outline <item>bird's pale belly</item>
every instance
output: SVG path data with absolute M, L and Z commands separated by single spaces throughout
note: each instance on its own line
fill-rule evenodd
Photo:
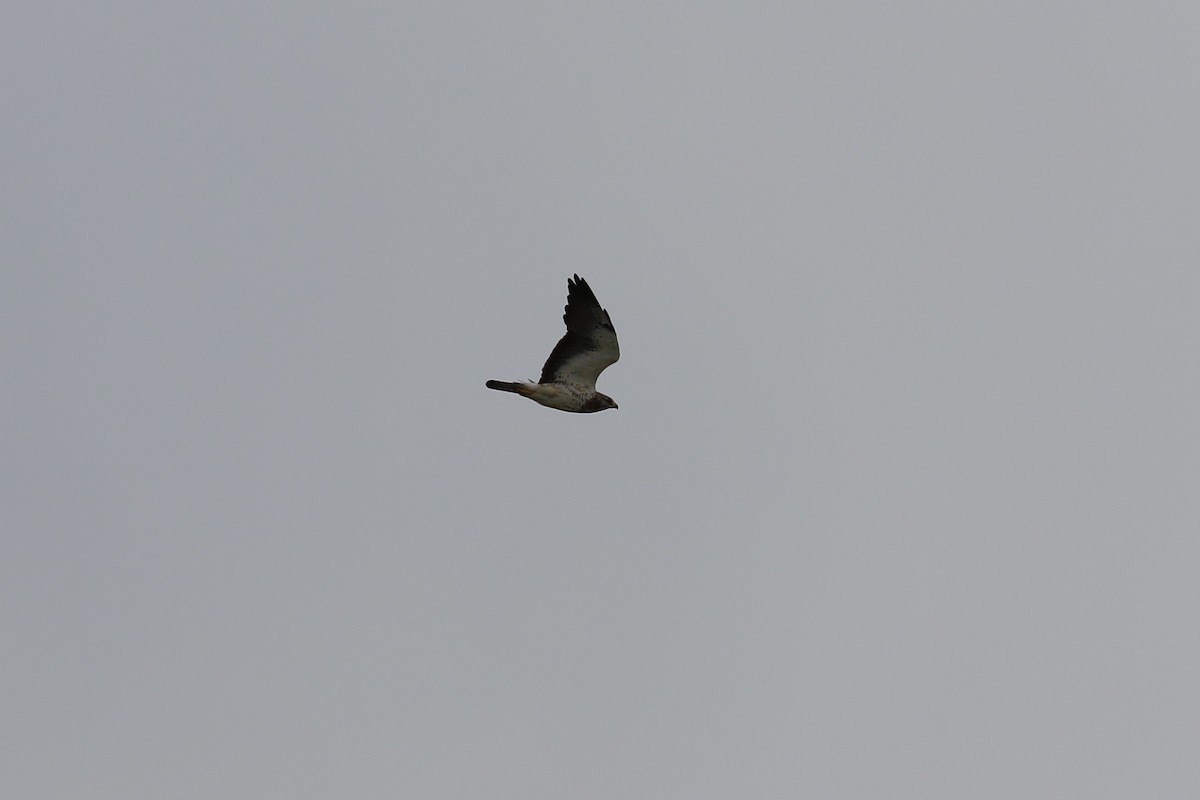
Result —
M 542 405 L 564 411 L 579 411 L 586 405 L 592 393 L 583 391 L 569 384 L 533 384 L 529 397 Z

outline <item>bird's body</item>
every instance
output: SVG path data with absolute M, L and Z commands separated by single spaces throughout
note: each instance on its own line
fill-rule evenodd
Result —
M 596 391 L 595 384 L 600 372 L 619 359 L 619 349 L 616 333 L 608 314 L 599 304 L 585 280 L 576 275 L 568 283 L 568 298 L 564 316 L 567 332 L 558 343 L 545 363 L 539 382 L 510 382 L 490 380 L 486 383 L 487 388 L 519 394 L 547 407 L 575 413 L 590 413 L 618 407 L 613 399 Z

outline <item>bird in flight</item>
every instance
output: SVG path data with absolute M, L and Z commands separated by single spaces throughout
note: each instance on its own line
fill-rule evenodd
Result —
M 576 275 L 568 283 L 568 295 L 564 316 L 567 332 L 554 347 L 544 366 L 538 383 L 488 380 L 485 385 L 491 389 L 516 393 L 547 407 L 574 413 L 591 413 L 618 407 L 613 399 L 595 390 L 595 384 L 600 373 L 620 358 L 617 335 L 607 312 L 602 308 L 585 280 Z

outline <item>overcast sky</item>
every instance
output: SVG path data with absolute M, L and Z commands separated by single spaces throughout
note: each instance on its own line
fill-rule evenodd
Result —
M 383 3 L 216 3 L 21 3 L 1 13 L 0 319 L 3 548 L 0 554 L 0 796 L 60 798 L 545 798 L 1143 798 L 1200 796 L 1200 374 L 1200 52 L 1194 3 Z M 599 381 L 619 410 L 566 415 L 484 387 L 484 380 L 535 378 L 561 330 L 567 277 L 585 276 L 618 329 L 623 357 Z

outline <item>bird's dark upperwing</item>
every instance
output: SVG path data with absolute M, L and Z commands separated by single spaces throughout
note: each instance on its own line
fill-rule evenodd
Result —
M 553 383 L 558 382 L 579 384 L 594 389 L 596 380 L 601 372 L 619 359 L 619 349 L 616 332 L 606 311 L 601 308 L 594 294 L 584 279 L 576 275 L 568 281 L 568 297 L 564 315 L 567 332 L 554 348 L 543 368 L 539 383 Z

